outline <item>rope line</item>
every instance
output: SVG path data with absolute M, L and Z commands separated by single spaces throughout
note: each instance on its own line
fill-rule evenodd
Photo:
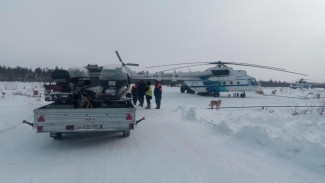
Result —
M 293 108 L 299 107 L 297 108 L 304 107 L 313 107 L 311 108 L 318 107 L 325 107 L 324 105 L 314 106 L 265 106 L 267 105 L 263 106 L 262 105 L 260 106 L 244 106 L 240 107 L 238 106 L 224 107 L 220 107 L 220 109 L 234 109 L 239 108 L 237 109 L 250 108 L 286 108 L 295 107 Z M 205 108 L 208 109 L 212 109 L 210 108 Z M 215 109 L 214 107 L 213 109 Z

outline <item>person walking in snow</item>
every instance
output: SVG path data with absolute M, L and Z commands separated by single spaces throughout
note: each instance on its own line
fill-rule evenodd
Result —
M 147 85 L 145 93 L 146 97 L 147 105 L 146 109 L 150 109 L 151 108 L 151 104 L 150 101 L 152 98 L 152 93 L 151 82 L 149 81 L 147 81 Z
M 160 109 L 162 94 L 162 88 L 161 84 L 157 81 L 155 82 L 154 97 L 155 95 L 156 108 L 154 109 Z
M 137 88 L 137 94 L 139 102 L 139 106 L 143 107 L 144 99 L 146 88 L 146 86 L 143 80 L 140 80 L 139 84 Z

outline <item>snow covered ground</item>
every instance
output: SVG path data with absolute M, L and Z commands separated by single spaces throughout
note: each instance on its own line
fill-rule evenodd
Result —
M 271 95 L 272 88 L 264 89 L 266 96 L 259 95 L 255 93 L 247 93 L 247 98 L 238 98 L 228 97 L 227 93 L 221 93 L 222 107 L 236 107 L 260 105 L 274 106 L 276 105 L 307 106 L 302 108 L 222 108 L 218 111 L 207 109 L 210 101 L 216 98 L 209 96 L 201 96 L 190 94 L 181 94 L 178 88 L 163 87 L 162 109 L 158 110 L 153 109 L 147 110 L 137 106 L 137 119 L 143 116 L 147 119 L 139 123 L 128 138 L 122 138 L 120 133 L 65 134 L 61 140 L 54 140 L 47 134 L 38 134 L 29 126 L 22 124 L 22 120 L 33 121 L 33 109 L 46 104 L 43 98 L 33 96 L 33 90 L 42 91 L 42 83 L 30 83 L 0 82 L 0 91 L 6 91 L 5 97 L 0 99 L 0 183 L 23 182 L 140 182 L 156 182 L 160 183 L 173 182 L 228 182 L 293 182 L 297 183 L 306 182 L 321 183 L 325 182 L 325 115 L 320 115 L 319 108 L 312 108 L 308 106 L 324 105 L 324 99 L 315 99 L 310 92 L 321 93 L 321 97 L 325 97 L 325 89 L 296 90 L 285 88 L 278 88 L 275 96 Z

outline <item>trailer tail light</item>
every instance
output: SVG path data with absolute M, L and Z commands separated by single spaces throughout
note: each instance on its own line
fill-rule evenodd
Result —
M 126 120 L 132 120 L 132 117 L 129 113 L 126 118 Z
M 43 131 L 43 126 L 37 126 L 37 132 L 39 132 Z
M 67 125 L 66 128 L 66 130 L 74 130 L 74 126 L 72 125 Z
M 134 124 L 132 123 L 130 123 L 129 126 L 130 129 L 133 129 L 134 128 Z
M 44 116 L 41 115 L 38 119 L 38 122 L 45 122 Z

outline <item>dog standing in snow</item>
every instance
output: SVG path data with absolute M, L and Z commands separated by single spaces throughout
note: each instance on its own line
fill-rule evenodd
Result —
M 218 100 L 216 101 L 213 100 L 211 101 L 209 106 L 210 106 L 212 110 L 215 105 L 217 110 L 219 110 L 220 107 L 222 102 L 220 101 L 222 100 Z
M 272 95 L 276 95 L 276 91 L 278 90 L 273 90 L 272 93 Z

